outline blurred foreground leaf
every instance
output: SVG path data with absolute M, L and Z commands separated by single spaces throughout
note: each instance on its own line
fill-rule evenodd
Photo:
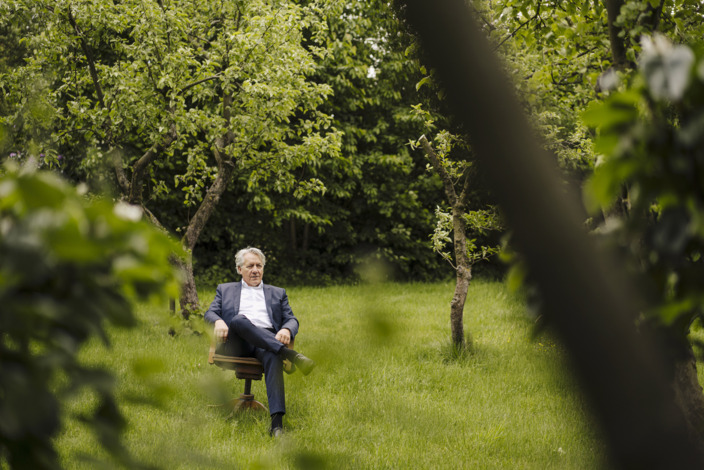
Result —
M 104 199 L 88 199 L 54 174 L 9 165 L 0 170 L 0 339 L 0 465 L 4 460 L 13 468 L 59 468 L 52 440 L 61 427 L 63 399 L 83 388 L 91 389 L 98 398 L 98 405 L 82 418 L 92 429 L 104 447 L 122 464 L 132 468 L 137 467 L 120 443 L 120 433 L 125 424 L 114 397 L 114 379 L 108 371 L 85 367 L 78 362 L 77 355 L 82 344 L 95 335 L 107 343 L 106 322 L 122 326 L 134 326 L 136 321 L 132 311 L 132 302 L 178 295 L 178 278 L 168 260 L 171 253 L 178 252 L 178 244 L 122 207 Z

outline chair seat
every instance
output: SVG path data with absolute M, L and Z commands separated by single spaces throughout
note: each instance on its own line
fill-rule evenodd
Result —
M 219 354 L 215 353 L 212 357 L 213 363 L 224 369 L 235 370 L 237 379 L 244 379 L 261 380 L 264 372 L 263 365 L 258 359 L 249 357 L 238 357 Z
M 221 343 L 212 342 L 209 349 L 208 364 L 216 364 L 223 369 L 234 370 L 242 369 L 247 374 L 257 374 L 257 377 L 251 377 L 255 380 L 261 380 L 261 375 L 263 372 L 263 366 L 259 360 L 255 358 L 237 355 L 240 350 L 237 346 L 228 348 Z M 289 360 L 283 360 L 284 371 L 289 375 L 296 370 L 296 366 Z M 293 349 L 294 345 L 294 340 L 292 339 L 288 347 Z M 238 375 L 237 378 L 247 378 Z

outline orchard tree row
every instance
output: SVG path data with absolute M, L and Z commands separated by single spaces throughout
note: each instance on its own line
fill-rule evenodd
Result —
M 94 192 L 109 191 L 115 197 L 143 207 L 154 223 L 182 238 L 183 246 L 194 255 L 185 267 L 210 283 L 233 277 L 232 255 L 243 245 L 260 245 L 270 256 L 277 275 L 291 282 L 321 282 L 349 276 L 357 258 L 370 254 L 392 264 L 400 277 L 423 279 L 440 273 L 440 261 L 432 252 L 429 241 L 440 185 L 426 170 L 422 154 L 412 152 L 406 142 L 421 131 L 422 121 L 412 114 L 420 72 L 406 52 L 410 42 L 384 2 L 180 2 L 105 1 L 5 2 L 2 7 L 3 52 L 0 108 L 4 134 L 3 159 L 25 159 L 31 156 L 77 183 L 86 182 Z M 192 279 L 182 301 L 192 310 L 198 302 Z
M 421 280 L 448 276 L 443 258 L 456 268 L 486 259 L 495 251 L 500 227 L 480 169 L 472 165 L 472 146 L 448 112 L 444 92 L 416 40 L 387 1 L 236 1 L 220 2 L 83 0 L 45 1 L 10 0 L 2 3 L 0 30 L 0 158 L 24 161 L 31 158 L 98 192 L 142 207 L 154 224 L 179 237 L 189 256 L 183 264 L 188 279 L 181 302 L 184 313 L 199 309 L 195 277 L 208 284 L 234 278 L 232 254 L 243 245 L 260 245 L 271 257 L 270 280 L 305 283 L 349 279 L 359 259 L 369 255 L 391 265 L 397 278 Z M 641 54 L 641 36 L 657 31 L 685 44 L 701 36 L 701 4 L 694 1 L 547 2 L 531 0 L 473 1 L 469 4 L 509 74 L 536 131 L 564 171 L 565 185 L 581 185 L 596 163 L 591 131 L 580 120 L 586 106 L 626 83 Z M 464 227 L 466 242 L 448 251 L 446 244 Z M 452 199 L 448 184 L 456 186 L 457 201 Z M 591 219 L 596 226 L 604 214 Z M 419 145 L 423 134 L 429 146 Z

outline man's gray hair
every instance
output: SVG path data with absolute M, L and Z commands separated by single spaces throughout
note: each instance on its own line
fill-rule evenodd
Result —
M 260 259 L 263 267 L 266 262 L 265 256 L 262 251 L 257 248 L 252 247 L 248 247 L 238 251 L 235 256 L 236 267 L 241 268 L 244 263 L 244 258 L 246 254 L 252 254 L 257 255 Z

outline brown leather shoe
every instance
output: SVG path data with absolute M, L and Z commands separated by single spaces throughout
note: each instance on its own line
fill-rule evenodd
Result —
M 297 367 L 304 375 L 308 375 L 312 371 L 315 366 L 315 362 L 314 361 L 299 353 L 297 353 L 293 361 Z

